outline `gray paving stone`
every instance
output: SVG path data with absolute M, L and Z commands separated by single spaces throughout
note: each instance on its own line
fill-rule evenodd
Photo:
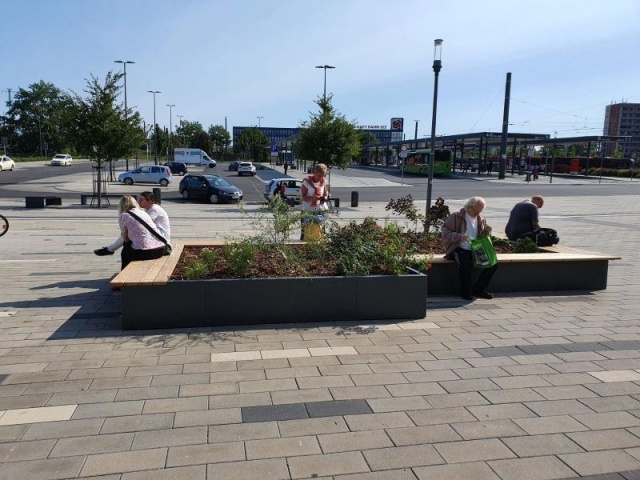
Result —
M 421 426 L 426 425 L 449 424 L 461 422 L 471 422 L 476 420 L 475 417 L 464 408 L 460 407 L 455 407 L 451 408 L 446 408 L 407 412 L 407 414 L 416 425 Z
M 277 438 L 281 436 L 276 422 L 263 422 L 259 423 L 237 424 L 212 426 L 208 427 L 208 443 L 230 442 L 248 440 L 252 440 L 268 438 Z
M 202 425 L 216 425 L 242 423 L 241 408 L 230 408 L 228 409 L 222 409 L 198 411 L 176 412 L 173 424 L 174 428 L 195 426 Z
M 12 425 L 10 426 L 0 426 L 0 442 L 12 442 L 20 440 L 29 427 L 31 425 Z M 37 438 L 29 438 L 30 441 Z
M 140 432 L 136 432 L 131 449 L 134 450 L 143 450 L 182 445 L 187 445 L 206 444 L 208 439 L 208 433 L 207 426 L 202 426 L 174 428 L 163 430 L 156 430 Z
M 58 441 L 50 455 L 51 458 L 56 457 L 66 457 L 80 455 L 84 455 L 125 451 L 130 449 L 134 436 L 133 432 L 124 434 L 99 435 L 69 438 L 63 438 Z
M 594 413 L 585 405 L 576 400 L 570 399 L 568 400 L 559 400 L 535 402 L 526 402 L 524 405 L 541 417 L 550 416 L 583 414 Z
M 321 454 L 322 452 L 315 436 L 301 436 L 297 437 L 292 437 L 272 439 L 252 440 L 246 440 L 245 447 L 247 460 L 296 456 L 305 455 Z
M 378 472 L 364 473 L 359 474 L 339 475 L 331 477 L 334 480 L 388 480 L 391 478 L 394 480 L 416 480 L 417 478 L 414 474 L 411 469 L 396 469 L 394 470 L 390 470 Z M 328 477 L 323 480 L 330 480 Z
M 271 392 L 271 397 L 274 404 L 280 404 L 303 403 L 311 402 L 330 401 L 333 399 L 329 389 L 306 389 L 304 390 L 281 391 Z
M 298 404 L 276 405 L 242 407 L 241 410 L 242 419 L 243 423 L 262 422 L 284 420 L 289 420 L 305 418 L 309 418 L 309 414 L 303 403 Z
M 108 418 L 104 419 L 104 423 L 100 420 L 102 427 L 100 431 L 101 434 L 133 432 L 138 432 L 150 430 L 164 430 L 172 427 L 174 420 L 174 414 L 168 413 L 162 414 L 138 415 L 132 415 Z
M 438 453 L 432 445 L 413 445 L 409 446 L 366 450 L 362 452 L 372 470 L 383 470 L 432 465 L 445 463 L 443 459 Z
M 151 470 L 140 472 L 127 473 L 123 474 L 120 480 L 206 480 L 206 465 L 201 465 L 199 466 L 192 466 L 173 468 L 167 468 L 160 470 Z
M 146 414 L 176 412 L 208 409 L 208 397 L 204 396 L 200 397 L 171 398 L 169 399 L 152 399 L 145 401 L 142 413 Z
M 346 432 L 350 430 L 343 417 L 327 417 L 325 418 L 312 418 L 301 420 L 294 420 L 277 422 L 281 437 L 288 437 L 310 435 L 316 435 Z
M 52 480 L 72 478 L 76 478 L 80 472 L 86 457 L 71 457 L 37 460 L 18 462 L 8 462 L 0 465 L 0 479 L 5 480 L 30 479 L 47 480 Z
M 35 440 L 37 441 L 20 442 L 16 442 L 0 444 L 0 463 L 18 461 L 22 461 L 44 459 L 48 457 L 55 443 L 55 440 Z
M 345 420 L 351 431 L 370 430 L 405 427 L 414 425 L 405 412 L 392 412 L 388 413 L 371 414 L 355 415 L 346 415 Z
M 143 403 L 142 401 L 128 401 L 124 402 L 104 403 L 79 405 L 76 409 L 71 419 L 95 418 L 106 417 L 114 417 L 126 415 L 136 415 L 142 413 Z
M 576 431 L 583 431 L 589 428 L 572 417 L 565 415 L 561 416 L 553 416 L 541 418 L 530 418 L 514 419 L 514 422 L 531 435 L 536 435 L 558 433 L 566 433 Z
M 504 480 L 545 480 L 566 478 L 573 475 L 573 471 L 569 468 L 557 458 L 553 456 L 547 456 L 545 457 L 524 458 L 488 461 L 489 466 Z
M 515 457 L 514 453 L 506 447 L 503 443 L 496 439 L 486 439 L 482 440 L 474 440 L 434 444 L 434 447 L 447 463 L 482 461 L 498 459 L 506 459 Z
M 579 432 L 567 433 L 567 436 L 587 451 L 632 448 L 640 446 L 640 438 L 625 430 L 621 429 L 615 430 L 607 430 L 583 432 Z
M 536 435 L 515 437 L 502 439 L 503 442 L 520 457 L 535 457 L 551 455 L 556 455 L 562 453 L 572 453 L 583 452 L 582 448 L 571 440 L 568 436 L 569 434 L 548 434 L 544 435 Z
M 486 348 L 479 348 L 473 349 L 478 353 L 484 357 L 510 357 L 516 355 L 525 355 L 526 353 L 522 350 L 516 347 L 488 347 Z
M 452 425 L 455 431 L 465 440 L 471 440 L 487 438 L 504 438 L 527 434 L 519 426 L 509 419 L 504 419 L 500 420 L 494 420 L 456 423 Z
M 482 462 L 467 462 L 469 463 L 440 465 L 423 467 L 418 467 L 413 469 L 419 480 L 430 480 L 434 479 L 443 480 L 501 480 L 486 463 Z
M 199 445 L 181 446 L 170 447 L 167 459 L 167 467 L 171 467 L 204 464 L 241 461 L 245 460 L 245 451 L 243 442 L 230 442 L 228 443 L 220 443 Z
M 143 470 L 147 470 L 160 469 L 164 467 L 167 454 L 167 448 L 153 450 L 112 453 L 92 455 L 88 456 L 82 468 L 81 476 L 101 475 L 117 473 L 133 472 Z
M 228 480 L 232 479 L 253 480 L 288 480 L 291 478 L 287 464 L 287 460 L 283 458 L 277 459 L 268 459 L 237 462 L 220 463 L 212 464 L 207 466 L 207 480 Z
M 640 469 L 640 461 L 625 452 L 616 450 L 610 450 L 606 451 L 602 451 L 582 453 L 564 454 L 557 455 L 558 457 L 581 476 L 609 473 L 613 473 L 623 471 Z
M 576 420 L 587 426 L 590 430 L 603 430 L 620 428 L 635 427 L 640 425 L 640 419 L 627 412 L 605 412 L 601 413 L 586 414 L 572 415 Z
M 362 450 L 386 447 L 392 447 L 393 443 L 384 431 L 362 431 L 360 432 L 352 432 L 332 434 L 319 435 L 318 440 L 322 448 L 322 452 L 327 453 Z
M 388 436 L 393 440 L 394 444 L 400 446 L 409 445 L 430 444 L 463 440 L 451 426 L 444 424 L 440 425 L 429 425 L 429 426 L 393 428 L 386 430 Z
M 336 400 L 338 401 L 316 402 L 305 403 L 310 418 L 340 416 L 349 415 L 368 414 L 373 413 L 368 403 L 364 400 Z
M 360 452 L 344 452 L 321 455 L 313 455 L 294 457 L 290 457 L 288 461 L 291 477 L 295 479 L 302 478 L 307 478 L 317 476 L 328 476 L 371 471 Z

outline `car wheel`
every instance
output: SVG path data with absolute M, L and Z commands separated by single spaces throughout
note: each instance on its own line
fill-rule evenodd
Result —
M 168 186 L 169 181 L 165 179 L 161 179 L 159 183 L 160 183 L 160 185 L 164 187 Z
M 132 185 L 134 183 L 132 179 L 133 178 L 128 177 L 124 179 L 124 183 L 127 185 Z
M 186 172 L 184 171 L 180 171 L 179 174 L 180 176 L 184 176 Z
M 213 168 L 216 166 L 212 164 L 211 165 L 210 163 L 209 168 Z
M 190 196 L 188 190 L 185 190 L 182 192 L 182 196 L 184 200 L 189 200 Z
M 216 204 L 219 203 L 220 200 L 218 196 L 219 195 L 213 194 L 209 197 L 209 199 L 212 204 Z

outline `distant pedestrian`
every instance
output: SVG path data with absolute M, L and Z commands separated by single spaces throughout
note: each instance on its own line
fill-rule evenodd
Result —
M 288 167 L 288 163 L 289 162 L 285 161 L 284 166 L 284 174 L 287 175 Z
M 466 175 L 469 167 L 469 163 L 464 163 L 463 161 L 462 168 L 462 173 Z
M 534 166 L 532 170 L 533 179 L 534 181 L 538 179 L 539 177 L 539 171 L 537 166 Z

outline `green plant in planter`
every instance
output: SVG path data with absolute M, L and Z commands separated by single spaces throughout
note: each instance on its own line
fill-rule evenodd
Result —
M 539 251 L 538 245 L 534 241 L 529 238 L 520 238 L 515 242 L 514 251 L 516 253 L 535 253 Z
M 391 210 L 393 215 L 403 215 L 410 221 L 414 222 L 415 226 L 414 231 L 417 231 L 418 222 L 422 224 L 424 235 L 430 234 L 429 225 L 427 221 L 427 217 L 419 211 L 415 205 L 413 197 L 410 194 L 397 200 L 391 199 L 384 210 Z M 449 208 L 442 197 L 438 197 L 434 204 L 429 209 L 430 226 L 434 234 L 440 234 L 444 221 L 450 214 Z

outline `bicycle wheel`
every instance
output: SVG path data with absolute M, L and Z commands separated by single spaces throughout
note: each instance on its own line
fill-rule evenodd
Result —
M 0 215 L 0 237 L 2 236 L 8 231 L 9 227 L 9 223 L 7 219 L 2 215 Z

